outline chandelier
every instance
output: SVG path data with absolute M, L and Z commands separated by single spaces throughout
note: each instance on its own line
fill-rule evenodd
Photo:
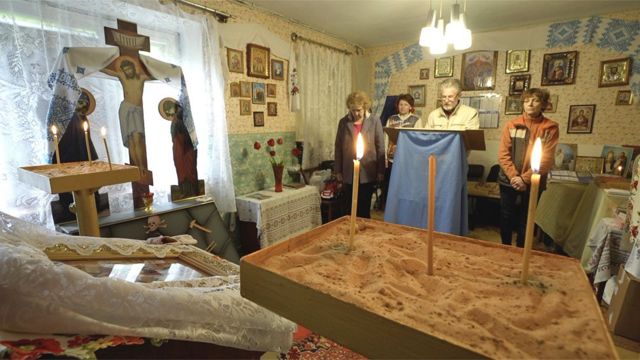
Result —
M 436 11 L 431 8 L 431 1 L 430 3 L 426 26 L 421 29 L 419 44 L 424 47 L 429 47 L 430 53 L 434 55 L 444 54 L 447 50 L 449 44 L 452 44 L 455 50 L 465 50 L 471 47 L 472 41 L 471 31 L 466 26 L 465 22 L 466 0 L 464 4 L 463 12 L 460 11 L 460 6 L 457 2 L 452 5 L 449 22 L 445 28 L 442 12 L 442 8 L 443 0 L 440 0 L 440 8 L 439 17 L 436 17 Z

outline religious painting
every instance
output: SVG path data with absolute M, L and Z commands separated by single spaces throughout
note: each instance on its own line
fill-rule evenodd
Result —
M 631 70 L 631 58 L 624 58 L 620 59 L 602 61 L 600 66 L 599 87 L 622 86 L 628 84 Z
M 517 95 L 515 96 L 508 96 L 505 101 L 505 113 L 506 115 L 513 114 L 522 114 L 523 108 L 522 110 L 522 105 L 521 96 Z
M 227 48 L 227 60 L 229 71 L 239 73 L 244 73 L 243 55 L 242 51 Z
M 426 103 L 426 96 L 425 85 L 413 85 L 408 87 L 408 92 L 414 99 L 414 106 L 417 107 L 424 107 Z
M 508 50 L 506 56 L 506 64 L 505 73 L 509 73 L 528 72 L 529 70 L 530 50 Z
M 577 144 L 573 144 L 557 143 L 554 158 L 554 162 L 552 166 L 552 170 L 568 170 L 573 171 L 575 167 L 575 162 L 577 154 Z
M 575 71 L 577 63 L 578 52 L 576 51 L 567 52 L 544 54 L 543 61 L 542 77 L 541 84 L 542 86 L 575 84 Z
M 240 95 L 240 84 L 237 82 L 231 82 L 230 85 L 230 97 L 239 97 Z
M 579 172 L 588 172 L 592 174 L 600 174 L 603 172 L 604 158 L 600 157 L 580 156 L 576 156 L 574 171 Z
M 462 66 L 461 81 L 463 90 L 494 90 L 495 85 L 498 51 L 474 51 L 472 52 L 464 53 L 462 59 Z
M 509 95 L 517 95 L 521 94 L 530 87 L 531 75 L 527 74 L 528 75 L 514 75 L 510 76 Z
M 276 84 L 266 84 L 266 89 L 267 97 L 271 97 L 272 98 L 276 97 Z
M 247 98 L 251 98 L 252 96 L 252 89 L 251 82 L 241 81 L 240 82 L 240 97 Z
M 271 59 L 271 68 L 272 72 L 271 74 L 271 78 L 275 80 L 284 80 L 284 62 L 280 60 Z
M 247 75 L 252 77 L 265 78 L 269 78 L 269 69 L 270 49 L 265 47 L 254 44 L 247 44 Z
M 270 116 L 277 116 L 277 102 L 268 102 L 267 105 L 267 115 Z
M 421 70 L 420 68 L 419 78 L 422 80 L 430 79 L 429 78 L 430 68 L 422 68 Z
M 434 74 L 434 78 L 451 77 L 453 76 L 454 61 L 454 57 L 452 55 L 451 57 L 447 57 L 435 59 Z
M 592 131 L 596 105 L 571 105 L 570 107 L 568 123 L 567 129 L 567 133 L 574 133 L 581 134 L 579 133 L 590 134 Z
M 256 82 L 252 83 L 252 103 L 255 104 L 265 104 L 266 100 L 265 99 L 265 84 L 263 83 L 259 83 Z
M 243 115 L 251 115 L 251 101 L 247 99 L 241 99 L 239 101 L 240 113 L 241 117 Z
M 603 172 L 606 174 L 616 175 L 626 177 L 631 168 L 634 149 L 630 147 L 626 147 L 613 145 L 604 145 L 602 151 L 601 156 L 604 160 Z
M 615 105 L 630 105 L 633 103 L 633 99 L 632 92 L 629 90 L 618 90 L 616 96 Z
M 264 125 L 264 112 L 253 112 L 253 117 L 254 127 L 263 127 Z
M 557 110 L 559 102 L 559 96 L 557 95 L 550 95 L 546 108 L 542 111 L 545 113 L 555 113 Z

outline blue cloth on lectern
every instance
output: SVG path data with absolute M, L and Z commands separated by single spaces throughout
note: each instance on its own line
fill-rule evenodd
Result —
M 435 222 L 434 230 L 459 235 L 466 235 L 468 231 L 466 174 L 467 170 L 467 162 L 465 149 L 460 132 L 435 132 L 399 131 L 398 144 L 395 154 L 385 211 L 385 221 L 415 227 L 426 228 L 427 224 L 428 198 L 428 158 L 430 154 L 436 155 L 437 164 L 436 177 Z

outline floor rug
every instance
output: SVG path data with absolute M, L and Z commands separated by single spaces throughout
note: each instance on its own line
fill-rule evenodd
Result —
M 367 358 L 342 346 L 303 327 L 299 326 L 294 336 L 294 341 L 293 345 L 286 354 L 281 354 L 280 358 L 284 360 L 328 359 L 335 360 L 362 360 Z

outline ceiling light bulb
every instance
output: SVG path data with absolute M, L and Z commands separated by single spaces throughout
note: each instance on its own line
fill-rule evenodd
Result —
M 419 40 L 419 44 L 424 47 L 430 47 L 434 42 L 437 35 L 436 20 L 436 15 L 434 10 L 430 9 L 427 16 L 427 22 L 426 26 L 422 28 Z
M 472 44 L 472 35 L 470 30 L 468 29 L 462 29 L 461 31 L 461 35 L 458 39 L 454 44 L 454 49 L 457 50 L 465 50 L 470 48 Z

